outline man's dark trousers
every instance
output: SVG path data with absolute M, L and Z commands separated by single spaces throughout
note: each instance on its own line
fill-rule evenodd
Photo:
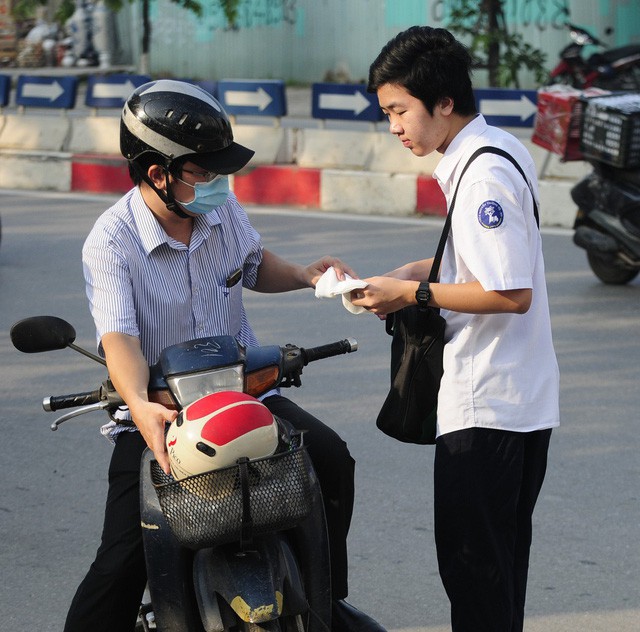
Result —
M 435 535 L 440 575 L 451 604 L 452 632 L 522 632 L 532 530 L 532 515 L 545 475 L 551 429 L 522 433 L 479 428 L 473 428 L 445 434 L 437 439 L 434 472 Z

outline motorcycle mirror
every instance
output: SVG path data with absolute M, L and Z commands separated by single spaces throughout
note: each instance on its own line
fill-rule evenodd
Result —
M 52 316 L 35 316 L 18 321 L 11 327 L 10 334 L 11 340 L 15 348 L 24 353 L 36 353 L 63 349 L 71 345 L 76 337 L 76 332 L 72 325 L 60 318 Z

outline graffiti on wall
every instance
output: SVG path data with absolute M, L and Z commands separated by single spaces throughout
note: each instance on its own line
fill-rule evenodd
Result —
M 304 13 L 304 0 L 242 0 L 238 8 L 237 27 L 241 30 L 264 26 L 295 25 Z M 526 27 L 532 25 L 541 30 L 562 28 L 569 12 L 569 0 L 506 0 L 504 4 L 504 14 L 508 24 L 515 24 Z M 415 23 L 428 23 L 446 26 L 452 8 L 463 3 L 469 4 L 468 0 L 401 0 L 386 0 L 385 7 L 387 25 Z M 203 31 L 225 30 L 229 27 L 220 4 L 216 2 L 203 3 L 203 15 L 198 20 L 198 27 Z
M 263 26 L 274 26 L 282 24 L 295 24 L 298 7 L 298 0 L 243 0 L 238 7 L 237 29 L 248 29 Z M 202 17 L 198 19 L 201 26 L 207 31 L 228 29 L 229 25 L 219 2 L 202 3 L 203 12 Z
M 543 31 L 550 28 L 562 29 L 569 13 L 569 0 L 506 0 L 504 4 L 504 15 L 508 24 L 515 24 L 525 27 L 532 25 Z M 445 24 L 452 8 L 461 4 L 460 0 L 433 0 L 430 7 L 431 19 L 433 23 Z

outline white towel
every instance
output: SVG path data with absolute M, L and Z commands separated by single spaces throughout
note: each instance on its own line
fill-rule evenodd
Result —
M 364 307 L 354 306 L 350 299 L 350 291 L 367 287 L 367 282 L 358 279 L 354 279 L 345 273 L 345 280 L 339 282 L 335 269 L 330 266 L 318 281 L 315 290 L 315 296 L 318 298 L 332 298 L 341 294 L 344 307 L 353 314 L 359 314 L 366 311 Z

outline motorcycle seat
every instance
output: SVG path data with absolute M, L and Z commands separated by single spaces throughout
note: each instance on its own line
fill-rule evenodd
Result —
M 634 44 L 608 50 L 601 52 L 595 53 L 589 57 L 589 65 L 601 65 L 610 64 L 627 57 L 632 57 L 636 55 L 640 55 L 640 45 L 636 44 Z

